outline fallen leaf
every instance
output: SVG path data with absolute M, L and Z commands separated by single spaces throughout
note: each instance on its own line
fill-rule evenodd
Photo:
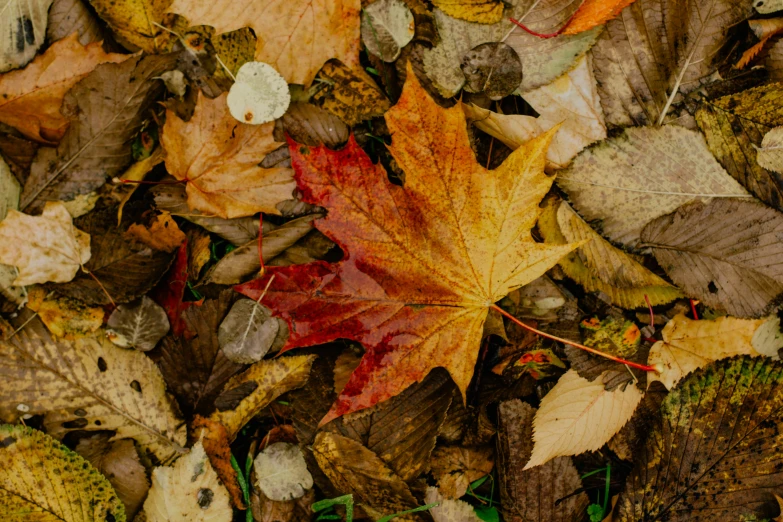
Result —
M 254 60 L 271 64 L 289 83 L 309 85 L 317 72 L 328 59 L 336 58 L 348 66 L 358 65 L 359 38 L 360 26 L 359 16 L 360 0 L 292 0 L 287 2 L 242 0 L 238 2 L 229 0 L 218 0 L 208 3 L 190 0 L 174 0 L 168 8 L 169 12 L 179 13 L 187 17 L 192 24 L 212 25 L 219 34 L 249 26 L 259 38 Z M 303 54 L 302 49 L 309 50 Z
M 97 331 L 103 325 L 104 311 L 101 307 L 89 307 L 77 300 L 49 295 L 44 288 L 36 286 L 29 289 L 27 307 L 31 310 L 36 312 L 49 331 L 56 337 L 60 338 L 71 339 Z
M 487 475 L 492 471 L 494 463 L 494 452 L 492 447 L 478 447 L 474 448 L 454 446 L 440 446 L 435 449 L 430 460 L 431 472 L 438 482 L 438 489 L 440 494 L 449 499 L 457 499 L 463 496 L 468 490 L 469 485 L 476 480 Z
M 747 24 L 760 41 L 746 50 L 734 68 L 741 69 L 745 67 L 758 56 L 758 55 L 770 41 L 775 36 L 783 30 L 783 18 L 775 18 L 771 19 L 750 20 Z
M 533 435 L 534 445 L 531 456 L 524 469 L 527 470 L 545 463 L 556 457 L 579 454 L 588 451 L 594 451 L 602 447 L 631 417 L 643 395 L 632 383 L 623 390 L 618 388 L 611 392 L 607 391 L 599 378 L 591 382 L 581 377 L 572 369 L 565 373 L 543 399 L 533 421 Z
M 170 326 L 165 310 L 145 295 L 135 302 L 118 306 L 112 313 L 108 320 L 107 327 L 107 337 L 115 344 L 123 348 L 132 347 L 145 352 L 153 349 L 161 338 L 167 334 Z
M 214 244 L 209 233 L 200 228 L 191 228 L 186 235 L 186 239 L 190 247 L 188 250 L 188 260 L 187 269 L 189 282 L 195 283 L 199 278 L 203 268 L 212 260 L 212 249 Z
M 313 446 L 313 451 L 318 464 L 338 491 L 353 494 L 372 518 L 377 519 L 384 516 L 414 508 L 419 504 L 411 493 L 407 484 L 390 470 L 374 453 L 352 439 L 328 432 L 321 432 L 316 437 Z M 419 516 L 414 514 L 406 516 L 406 520 L 413 521 L 424 520 Z
M 523 77 L 522 65 L 518 55 L 513 48 L 501 42 L 490 42 L 478 45 L 465 54 L 461 63 L 461 69 L 465 79 L 464 91 L 474 93 L 483 93 L 492 100 L 499 100 L 513 93 L 521 84 Z
M 79 454 L 108 479 L 117 495 L 124 505 L 127 516 L 131 521 L 142 505 L 150 486 L 145 469 L 140 460 L 132 440 L 124 440 L 109 442 L 109 435 L 97 434 L 89 437 L 81 438 L 74 451 Z
M 405 187 L 391 184 L 383 167 L 374 165 L 353 139 L 341 152 L 290 143 L 292 157 L 304 201 L 325 204 L 330 213 L 315 226 L 340 243 L 349 256 L 337 264 L 318 263 L 284 268 L 268 268 L 263 278 L 236 287 L 242 293 L 258 301 L 273 273 L 274 277 L 262 302 L 288 322 L 291 333 L 285 349 L 319 344 L 342 337 L 362 342 L 368 352 L 322 423 L 348 413 L 361 410 L 391 397 L 424 378 L 434 367 L 446 367 L 464 396 L 473 373 L 488 305 L 536 278 L 577 245 L 545 246 L 534 242 L 529 232 L 540 212 L 538 203 L 553 181 L 543 173 L 545 155 L 552 133 L 547 133 L 513 152 L 500 168 L 490 172 L 477 164 L 468 140 L 462 108 L 442 109 L 430 99 L 410 69 L 401 101 L 385 115 L 392 136 L 391 153 L 406 175 Z M 331 308 L 329 316 L 322 313 L 324 306 Z
M 762 14 L 766 14 L 775 12 L 783 9 L 783 3 L 779 0 L 761 0 L 754 2 L 754 6 L 757 12 Z
M 741 317 L 758 317 L 768 312 L 783 292 L 783 243 L 779 240 L 783 230 L 783 214 L 767 207 L 754 200 L 719 198 L 708 203 L 696 202 L 681 207 L 673 213 L 655 219 L 644 228 L 641 239 L 652 251 L 656 259 L 672 280 L 686 292 L 711 307 L 725 309 L 729 314 Z
M 255 483 L 268 499 L 279 501 L 284 501 L 296 499 L 305 495 L 306 491 L 313 487 L 313 479 L 307 467 L 302 451 L 298 446 L 285 442 L 279 442 L 269 445 L 256 456 L 254 462 L 254 469 L 257 481 Z
M 399 56 L 402 48 L 406 46 L 413 38 L 415 34 L 414 19 L 413 13 L 402 0 L 379 0 L 363 8 L 362 12 L 361 29 L 362 40 L 368 52 L 390 63 L 395 61 Z M 502 14 L 502 3 L 499 8 Z
M 782 456 L 777 425 L 781 421 L 779 405 L 782 399 L 783 363 L 744 356 L 716 362 L 693 373 L 672 390 L 664 401 L 643 450 L 636 455 L 636 464 L 620 496 L 613 520 L 620 522 L 667 519 L 673 522 L 693 520 L 746 520 L 770 518 L 779 512 L 778 504 L 771 492 L 781 487 L 781 476 L 776 466 Z
M 173 17 L 165 13 L 172 0 L 90 0 L 91 5 L 102 20 L 106 22 L 120 41 L 129 43 L 131 48 L 137 47 L 149 53 L 159 53 L 168 51 L 175 40 L 169 32 L 159 26 L 173 27 L 174 23 Z
M 259 212 L 279 214 L 275 206 L 278 202 L 291 198 L 294 187 L 291 170 L 287 168 L 273 168 L 267 169 L 257 166 L 266 155 L 283 144 L 274 140 L 272 133 L 274 124 L 250 125 L 237 122 L 229 113 L 226 104 L 226 94 L 212 100 L 199 96 L 195 112 L 190 121 L 184 123 L 169 109 L 160 142 L 166 151 L 166 166 L 169 172 L 178 179 L 187 181 L 188 203 L 190 207 L 225 218 L 232 218 L 246 216 Z
M 49 10 L 46 34 L 48 41 L 53 42 L 63 39 L 74 33 L 78 33 L 78 41 L 83 45 L 104 40 L 104 29 L 98 18 L 90 8 L 85 0 L 54 0 Z
M 89 273 L 80 273 L 71 282 L 54 287 L 58 293 L 81 300 L 89 304 L 111 304 L 108 295 L 117 303 L 130 302 L 150 290 L 164 274 L 173 260 L 173 256 L 165 252 L 156 251 L 128 240 L 124 236 L 122 229 L 116 225 L 117 207 L 108 207 L 100 210 L 96 210 L 74 221 L 77 227 L 90 235 L 92 256 L 84 266 Z
M 473 507 L 466 502 L 459 500 L 453 500 L 448 498 L 444 498 L 437 488 L 433 487 L 428 487 L 425 496 L 425 504 L 435 504 L 437 505 L 429 510 L 434 522 L 481 522 L 481 519 L 476 514 Z
M 629 247 L 636 247 L 645 224 L 691 201 L 708 201 L 714 197 L 739 196 L 750 197 L 744 189 L 726 173 L 707 148 L 703 136 L 678 126 L 626 128 L 622 134 L 599 143 L 581 153 L 567 169 L 558 174 L 557 183 L 567 194 L 573 206 L 587 222 L 601 220 L 601 232 L 609 239 Z
M 547 169 L 558 169 L 566 167 L 577 154 L 589 144 L 606 138 L 606 133 L 595 84 L 587 58 L 582 58 L 573 70 L 549 84 L 527 92 L 523 97 L 539 114 L 538 118 L 522 115 L 505 115 L 488 111 L 472 105 L 462 105 L 467 117 L 476 127 L 500 140 L 514 150 L 531 139 L 553 128 L 558 127 L 547 154 Z
M 260 361 L 280 336 L 281 330 L 278 322 L 284 322 L 278 318 L 273 318 L 270 311 L 261 305 L 249 299 L 241 299 L 236 301 L 226 317 L 220 325 L 218 336 L 221 348 L 226 356 L 232 361 L 242 364 L 250 364 Z M 281 338 L 278 348 L 285 342 Z
M 759 356 L 763 355 L 778 359 L 778 349 L 783 348 L 783 334 L 779 333 L 779 319 L 769 319 L 748 320 L 729 317 L 723 317 L 713 320 L 691 320 L 680 314 L 667 323 L 662 332 L 663 340 L 655 343 L 650 351 L 648 361 L 650 365 L 660 364 L 663 368 L 662 373 L 651 376 L 648 382 L 659 381 L 671 390 L 683 377 L 697 369 L 705 367 L 711 362 L 737 355 Z
M 0 133 L 0 151 L 18 182 L 23 184 L 26 180 L 29 174 L 31 164 L 40 144 L 18 137 L 5 133 Z
M 349 137 L 349 130 L 346 124 L 338 117 L 325 110 L 311 104 L 298 102 L 291 105 L 282 119 L 285 130 L 297 143 L 313 146 L 324 144 L 331 148 L 339 148 L 347 142 Z
M 70 121 L 69 127 L 57 148 L 41 148 L 35 156 L 29 177 L 24 186 L 20 206 L 27 211 L 39 208 L 46 200 L 71 199 L 77 195 L 90 192 L 103 185 L 107 178 L 120 174 L 132 159 L 132 151 L 128 144 L 138 133 L 146 117 L 145 113 L 163 87 L 162 81 L 152 79 L 173 65 L 174 57 L 170 55 L 131 57 L 120 63 L 104 63 L 99 65 L 65 95 L 61 111 Z
M 19 274 L 12 284 L 19 286 L 48 282 L 67 282 L 72 280 L 80 268 L 91 259 L 90 235 L 73 226 L 72 219 L 65 206 L 60 202 L 48 202 L 40 216 L 32 216 L 10 209 L 6 217 L 0 223 L 0 235 L 2 246 L 0 250 L 0 263 L 17 267 Z
M 775 172 L 771 172 L 755 161 L 756 155 L 755 146 L 761 145 L 763 136 L 777 126 L 783 125 L 783 83 L 773 83 L 750 89 L 734 95 L 729 95 L 713 100 L 704 101 L 695 116 L 699 126 L 704 133 L 711 151 L 732 177 L 741 183 L 747 190 L 772 207 L 783 209 L 783 176 Z
M 173 253 L 185 240 L 185 235 L 180 229 L 169 213 L 163 211 L 163 213 L 152 216 L 150 221 L 144 224 L 134 223 L 129 226 L 126 232 L 127 237 L 131 238 L 155 250 L 163 251 L 169 253 Z
M 152 485 L 144 505 L 144 513 L 148 522 L 230 522 L 233 518 L 228 492 L 220 482 L 208 459 L 201 442 L 197 442 L 187 455 L 183 456 L 175 462 L 173 466 L 155 468 L 152 473 Z
M 6 422 L 15 422 L 23 413 L 17 406 L 24 405 L 24 414 L 44 416 L 44 425 L 50 435 L 60 438 L 74 430 L 98 431 L 103 430 L 116 431 L 115 440 L 131 438 L 137 442 L 145 457 L 157 462 L 171 461 L 185 441 L 185 425 L 178 417 L 172 404 L 165 395 L 166 386 L 153 362 L 142 353 L 118 348 L 102 337 L 84 337 L 71 341 L 54 341 L 39 320 L 32 320 L 9 341 L 0 341 L 0 359 L 5 370 L 5 385 L 0 393 L 0 417 Z
M 759 165 L 763 168 L 777 172 L 779 174 L 783 174 L 783 127 L 776 127 L 765 134 L 760 147 L 757 147 L 757 154 L 756 159 Z
M 530 469 L 523 469 L 533 450 L 533 418 L 537 410 L 518 399 L 499 404 L 499 431 L 496 450 L 502 515 L 507 522 L 568 522 L 579 519 L 590 502 L 585 492 L 581 491 L 582 485 L 579 474 L 570 457 L 562 456 Z
M 614 18 L 626 7 L 636 0 L 585 0 L 581 5 L 568 22 L 559 32 L 566 35 L 577 34 L 603 24 Z
M 216 68 L 213 77 L 218 84 L 225 90 L 229 89 L 234 80 L 230 77 L 226 71 L 227 68 L 235 77 L 242 65 L 248 62 L 253 61 L 257 42 L 256 36 L 249 27 L 243 27 L 236 30 L 216 35 L 211 35 L 210 39 L 214 47 L 216 54 L 221 60 L 225 68 L 221 67 Z
M 323 89 L 314 94 L 313 100 L 322 104 L 322 108 L 335 115 L 348 125 L 356 125 L 366 120 L 383 115 L 390 107 L 389 101 L 370 76 L 361 69 L 357 68 L 352 69 L 340 64 L 329 62 L 319 71 L 319 79 L 323 80 Z M 381 0 L 371 5 L 376 5 L 386 0 Z M 345 138 L 347 140 L 347 131 Z
M 286 111 L 289 105 L 291 97 L 285 80 L 271 65 L 261 62 L 247 62 L 241 66 L 226 98 L 226 103 L 232 116 L 239 122 L 252 125 L 260 125 L 280 118 Z
M 433 0 L 433 5 L 449 16 L 454 18 L 482 24 L 493 24 L 498 22 L 502 19 L 504 6 L 503 2 L 496 0 Z
M 95 192 L 90 192 L 90 193 L 79 195 L 73 199 L 68 201 L 62 201 L 70 215 L 74 218 L 80 217 L 92 211 L 101 197 Z
M 558 321 L 559 317 L 559 311 L 565 307 L 570 299 L 548 276 L 543 276 L 512 292 L 500 302 L 501 306 L 517 318 L 538 320 L 546 323 Z
M 237 472 L 233 467 L 231 462 L 232 456 L 228 434 L 224 426 L 218 422 L 196 415 L 190 427 L 192 435 L 197 437 L 202 444 L 216 473 L 228 492 L 233 505 L 241 510 L 247 509 L 239 482 Z
M 630 255 L 612 245 L 591 228 L 566 202 L 555 198 L 546 198 L 544 205 L 544 211 L 538 221 L 538 228 L 546 243 L 561 244 L 589 240 L 585 244 L 561 260 L 559 264 L 565 274 L 591 292 L 604 292 L 615 305 L 625 308 L 637 308 L 646 306 L 647 300 L 654 306 L 667 303 L 684 296 L 679 290 L 651 272 Z
M 159 283 L 157 287 L 150 293 L 150 297 L 166 311 L 172 333 L 175 337 L 179 337 L 186 333 L 186 327 L 182 316 L 184 311 L 194 305 L 198 305 L 202 303 L 190 301 L 185 302 L 184 297 L 188 279 L 188 244 L 187 239 L 179 248 L 167 277 Z
M 314 489 L 310 489 L 303 497 L 295 500 L 283 502 L 273 501 L 265 497 L 261 491 L 257 488 L 253 488 L 251 495 L 251 508 L 254 519 L 258 522 L 296 522 L 300 520 L 309 520 L 312 513 L 310 506 L 316 501 L 316 494 Z
M 104 52 L 99 42 L 85 46 L 78 42 L 76 32 L 70 36 L 54 43 L 42 54 L 37 57 L 24 69 L 7 73 L 0 77 L 0 92 L 4 92 L 0 103 L 0 121 L 15 128 L 28 138 L 47 144 L 55 144 L 60 141 L 68 126 L 69 120 L 60 113 L 60 107 L 67 92 L 98 65 L 105 62 L 120 63 L 130 56 Z
M 46 34 L 47 14 L 53 0 L 7 0 L 3 8 L 3 12 L 7 12 L 0 27 L 0 73 L 23 66 L 33 59 L 44 40 Z
M 0 516 L 7 520 L 59 520 L 65 522 L 90 522 L 94 520 L 114 520 L 121 522 L 126 520 L 125 510 L 109 482 L 85 460 L 66 447 L 42 432 L 23 426 L 1 425 L 0 430 L 0 490 Z
M 618 125 L 641 125 L 662 124 L 677 96 L 697 89 L 721 64 L 719 51 L 727 41 L 729 29 L 746 19 L 751 13 L 751 0 L 688 0 L 672 4 L 659 0 L 637 0 L 622 10 L 618 16 L 606 23 L 606 33 L 596 47 L 594 72 L 601 88 L 602 103 L 607 110 L 607 122 Z

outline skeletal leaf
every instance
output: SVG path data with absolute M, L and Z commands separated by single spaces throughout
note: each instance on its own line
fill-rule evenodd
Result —
M 506 115 L 495 113 L 470 105 L 463 105 L 466 115 L 476 127 L 500 140 L 511 148 L 516 149 L 532 138 L 560 124 L 547 153 L 547 169 L 558 169 L 566 167 L 576 155 L 589 144 L 606 138 L 606 132 L 596 90 L 596 85 L 587 58 L 582 58 L 575 68 L 552 83 L 525 93 L 524 98 L 539 114 L 538 118 L 522 115 Z
M 712 197 L 741 196 L 751 197 L 718 163 L 707 148 L 703 137 L 696 132 L 673 126 L 658 127 L 628 128 L 620 135 L 606 140 L 582 152 L 567 169 L 558 174 L 557 183 L 568 195 L 573 206 L 586 221 L 600 220 L 603 235 L 616 242 L 632 247 L 637 246 L 642 228 L 650 221 L 692 201 L 709 201 Z
M 399 57 L 401 49 L 413 39 L 415 31 L 413 14 L 406 4 L 400 0 L 379 0 L 364 8 L 362 12 L 361 29 L 362 40 L 368 52 L 380 58 L 386 62 L 393 62 Z M 499 8 L 502 14 L 502 3 Z
M 693 373 L 672 390 L 664 400 L 643 449 L 635 455 L 636 463 L 618 500 L 613 520 L 620 522 L 647 520 L 668 520 L 674 522 L 701 520 L 760 520 L 773 518 L 780 510 L 776 499 L 768 492 L 778 490 L 783 484 L 777 465 L 783 457 L 783 447 L 778 427 L 782 420 L 780 406 L 783 400 L 783 363 L 742 356 L 716 362 Z
M 390 106 L 389 101 L 370 76 L 359 68 L 351 69 L 343 65 L 329 62 L 319 71 L 319 78 L 324 80 L 323 89 L 314 94 L 313 101 L 321 103 L 324 109 L 339 117 L 342 121 L 350 125 L 356 125 L 365 120 L 383 115 Z M 381 2 L 375 2 L 371 7 Z
M 261 305 L 250 299 L 241 299 L 235 302 L 228 314 L 221 324 L 218 333 L 221 348 L 226 356 L 232 361 L 242 364 L 250 364 L 260 361 L 272 346 L 281 330 L 279 323 L 280 319 L 272 317 L 270 311 Z M 285 341 L 280 340 L 280 346 Z
M 514 49 L 502 42 L 492 42 L 480 44 L 467 52 L 463 58 L 461 65 L 462 72 L 466 80 L 464 88 L 467 92 L 483 93 L 493 100 L 499 100 L 513 93 L 521 84 L 523 77 L 522 65 L 518 55 Z
M 269 445 L 257 455 L 254 461 L 254 468 L 257 480 L 256 484 L 268 499 L 279 501 L 286 501 L 302 497 L 308 489 L 313 487 L 313 479 L 308 469 L 301 449 L 296 445 L 285 442 L 278 442 Z
M 683 295 L 679 290 L 641 265 L 638 261 L 625 252 L 613 246 L 596 232 L 564 201 L 560 201 L 555 198 L 546 198 L 544 210 L 538 222 L 538 228 L 546 243 L 562 244 L 585 240 L 589 241 L 561 260 L 559 265 L 567 275 L 583 286 L 586 290 L 604 292 L 615 305 L 625 308 L 636 308 L 646 306 L 645 295 L 652 305 L 665 304 Z
M 109 318 L 107 334 L 109 339 L 115 344 L 122 347 L 132 347 L 145 352 L 153 349 L 161 338 L 169 331 L 169 322 L 165 310 L 147 296 L 143 296 L 138 301 L 118 306 Z
M 3 16 L 0 22 L 0 61 L 0 73 L 23 66 L 33 59 L 37 51 L 44 41 L 46 33 L 47 14 L 53 0 L 7 0 L 2 8 Z
M 152 486 L 144 505 L 144 513 L 148 522 L 229 522 L 234 518 L 228 493 L 221 483 L 208 458 L 201 443 L 197 442 L 187 455 L 180 457 L 172 466 L 154 468 L 152 475 Z
M 66 522 L 91 522 L 99 520 L 113 520 L 121 522 L 126 521 L 126 512 L 110 483 L 84 459 L 43 432 L 19 425 L 0 425 L 0 517 L 9 521 L 56 520 Z
M 783 174 L 783 127 L 776 127 L 765 134 L 760 147 L 757 148 L 757 154 L 756 159 L 759 165 L 766 169 L 775 171 L 779 174 Z
M 525 466 L 525 470 L 541 465 L 556 457 L 578 454 L 599 449 L 630 419 L 643 395 L 632 383 L 623 390 L 618 388 L 611 392 L 607 392 L 600 378 L 591 382 L 581 377 L 572 369 L 565 373 L 542 401 L 533 421 L 534 434 L 533 435 L 534 445 L 530 459 Z
M 278 118 L 284 114 L 290 102 L 290 94 L 284 78 L 270 65 L 262 62 L 248 62 L 241 66 L 236 76 L 236 81 L 232 86 L 226 99 L 231 114 L 236 120 L 246 124 L 257 125 L 269 122 Z
M 481 522 L 481 519 L 476 514 L 473 507 L 466 502 L 443 497 L 438 488 L 432 487 L 428 487 L 425 496 L 425 502 L 428 504 L 438 504 L 429 510 L 432 517 L 435 522 Z
M 758 317 L 768 312 L 783 293 L 783 243 L 779 240 L 783 232 L 783 214 L 767 207 L 754 200 L 719 198 L 708 203 L 696 202 L 681 207 L 674 213 L 655 219 L 644 228 L 640 239 L 651 248 L 656 259 L 672 280 L 688 294 L 699 299 L 709 307 L 725 309 L 729 314 L 741 317 Z
M 662 332 L 663 340 L 655 343 L 649 352 L 648 365 L 661 364 L 664 370 L 659 374 L 655 374 L 647 382 L 661 381 L 669 390 L 686 375 L 699 368 L 705 367 L 713 361 L 739 355 L 755 356 L 762 355 L 778 359 L 778 349 L 783 348 L 783 335 L 779 331 L 780 324 L 778 318 L 751 320 L 723 317 L 713 320 L 691 320 L 680 314 L 667 323 Z
M 81 266 L 91 259 L 90 236 L 74 227 L 69 213 L 61 202 L 48 202 L 40 216 L 31 216 L 11 209 L 0 225 L 0 262 L 17 268 L 19 272 L 13 283 L 16 287 L 49 281 L 58 282 L 72 281 Z
M 46 31 L 47 39 L 52 43 L 67 37 L 75 32 L 78 34 L 78 41 L 83 45 L 104 40 L 104 29 L 98 18 L 90 9 L 86 0 L 54 0 L 49 11 Z
M 0 392 L 0 419 L 14 423 L 22 413 L 17 406 L 24 405 L 24 413 L 32 415 L 42 414 L 47 432 L 59 438 L 74 430 L 98 431 L 103 430 L 116 431 L 115 439 L 133 438 L 147 457 L 159 462 L 171 461 L 185 440 L 185 427 L 165 393 L 166 386 L 153 362 L 142 353 L 118 348 L 103 337 L 83 337 L 70 341 L 54 341 L 39 320 L 31 320 L 26 327 L 9 340 L 0 342 L 0 355 L 6 384 Z

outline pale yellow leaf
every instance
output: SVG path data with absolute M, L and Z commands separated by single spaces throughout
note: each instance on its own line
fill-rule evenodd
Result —
M 776 127 L 765 134 L 760 147 L 757 147 L 757 154 L 756 159 L 759 165 L 765 169 L 772 170 L 779 173 L 783 173 L 783 127 Z
M 425 496 L 425 503 L 430 504 L 437 503 L 438 505 L 428 510 L 435 522 L 481 522 L 481 520 L 476 514 L 472 506 L 466 502 L 459 500 L 455 500 L 444 498 L 436 487 L 428 487 Z
M 0 8 L 0 63 L 0 72 L 4 72 L 24 65 L 33 59 L 38 49 L 44 42 L 48 18 L 48 12 L 53 0 L 6 0 Z
M 534 419 L 534 446 L 531 457 L 524 469 L 528 469 L 542 464 L 558 456 L 576 455 L 585 452 L 600 449 L 629 420 L 644 395 L 631 383 L 623 390 L 619 387 L 611 392 L 605 390 L 601 376 L 591 382 L 579 376 L 575 370 L 568 370 L 543 399 Z

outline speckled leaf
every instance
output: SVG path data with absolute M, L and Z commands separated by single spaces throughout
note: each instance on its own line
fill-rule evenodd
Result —
M 37 51 L 44 41 L 46 36 L 47 14 L 53 0 L 7 0 L 2 8 L 3 17 L 0 26 L 0 73 L 23 66 L 33 59 Z
M 448 15 L 454 18 L 476 23 L 487 24 L 493 24 L 499 22 L 502 18 L 504 7 L 503 2 L 498 0 L 433 0 L 433 5 L 441 10 Z
M 364 8 L 362 13 L 361 30 L 362 40 L 368 52 L 380 58 L 386 62 L 393 62 L 399 57 L 401 49 L 413 39 L 415 31 L 413 14 L 406 4 L 400 0 L 379 0 Z M 502 14 L 502 4 L 499 10 Z
M 756 159 L 759 165 L 766 169 L 775 171 L 779 174 L 783 174 L 783 126 L 774 128 L 765 134 L 760 147 L 757 147 L 757 154 Z
M 499 100 L 513 93 L 521 84 L 523 77 L 522 65 L 518 55 L 514 49 L 501 42 L 489 42 L 478 45 L 466 53 L 461 64 L 461 69 L 466 80 L 464 90 L 473 93 L 483 93 L 492 100 Z
M 323 108 L 339 117 L 342 121 L 349 125 L 356 125 L 365 120 L 383 115 L 390 107 L 389 101 L 371 77 L 360 68 L 352 69 L 340 64 L 328 62 L 319 73 L 319 79 L 324 80 L 323 89 L 318 91 L 313 97 L 313 101 L 320 103 Z

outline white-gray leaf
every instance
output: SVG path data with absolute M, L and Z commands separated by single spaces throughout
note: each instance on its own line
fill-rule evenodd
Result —
M 302 497 L 308 489 L 312 488 L 313 480 L 305 462 L 303 453 L 299 447 L 289 443 L 279 442 L 270 445 L 257 455 L 254 462 L 254 467 L 257 478 L 257 485 L 270 500 L 285 501 Z
M 395 61 L 399 56 L 402 48 L 410 42 L 414 35 L 414 18 L 409 8 L 400 0 L 379 0 L 366 7 L 363 11 L 361 25 L 361 35 L 368 52 L 390 63 Z
M 273 345 L 280 331 L 279 320 L 271 316 L 271 312 L 263 306 L 250 299 L 239 299 L 233 306 L 219 327 L 218 338 L 220 346 L 227 358 L 241 364 L 250 364 L 260 361 Z
M 0 73 L 23 66 L 33 59 L 45 39 L 49 8 L 54 0 L 6 0 L 0 9 L 0 62 Z
M 115 344 L 121 347 L 132 347 L 145 352 L 153 349 L 157 343 L 169 330 L 169 322 L 165 310 L 148 297 L 144 295 L 142 298 L 131 303 L 120 305 L 111 315 L 108 321 L 108 328 L 107 333 L 110 340 Z

